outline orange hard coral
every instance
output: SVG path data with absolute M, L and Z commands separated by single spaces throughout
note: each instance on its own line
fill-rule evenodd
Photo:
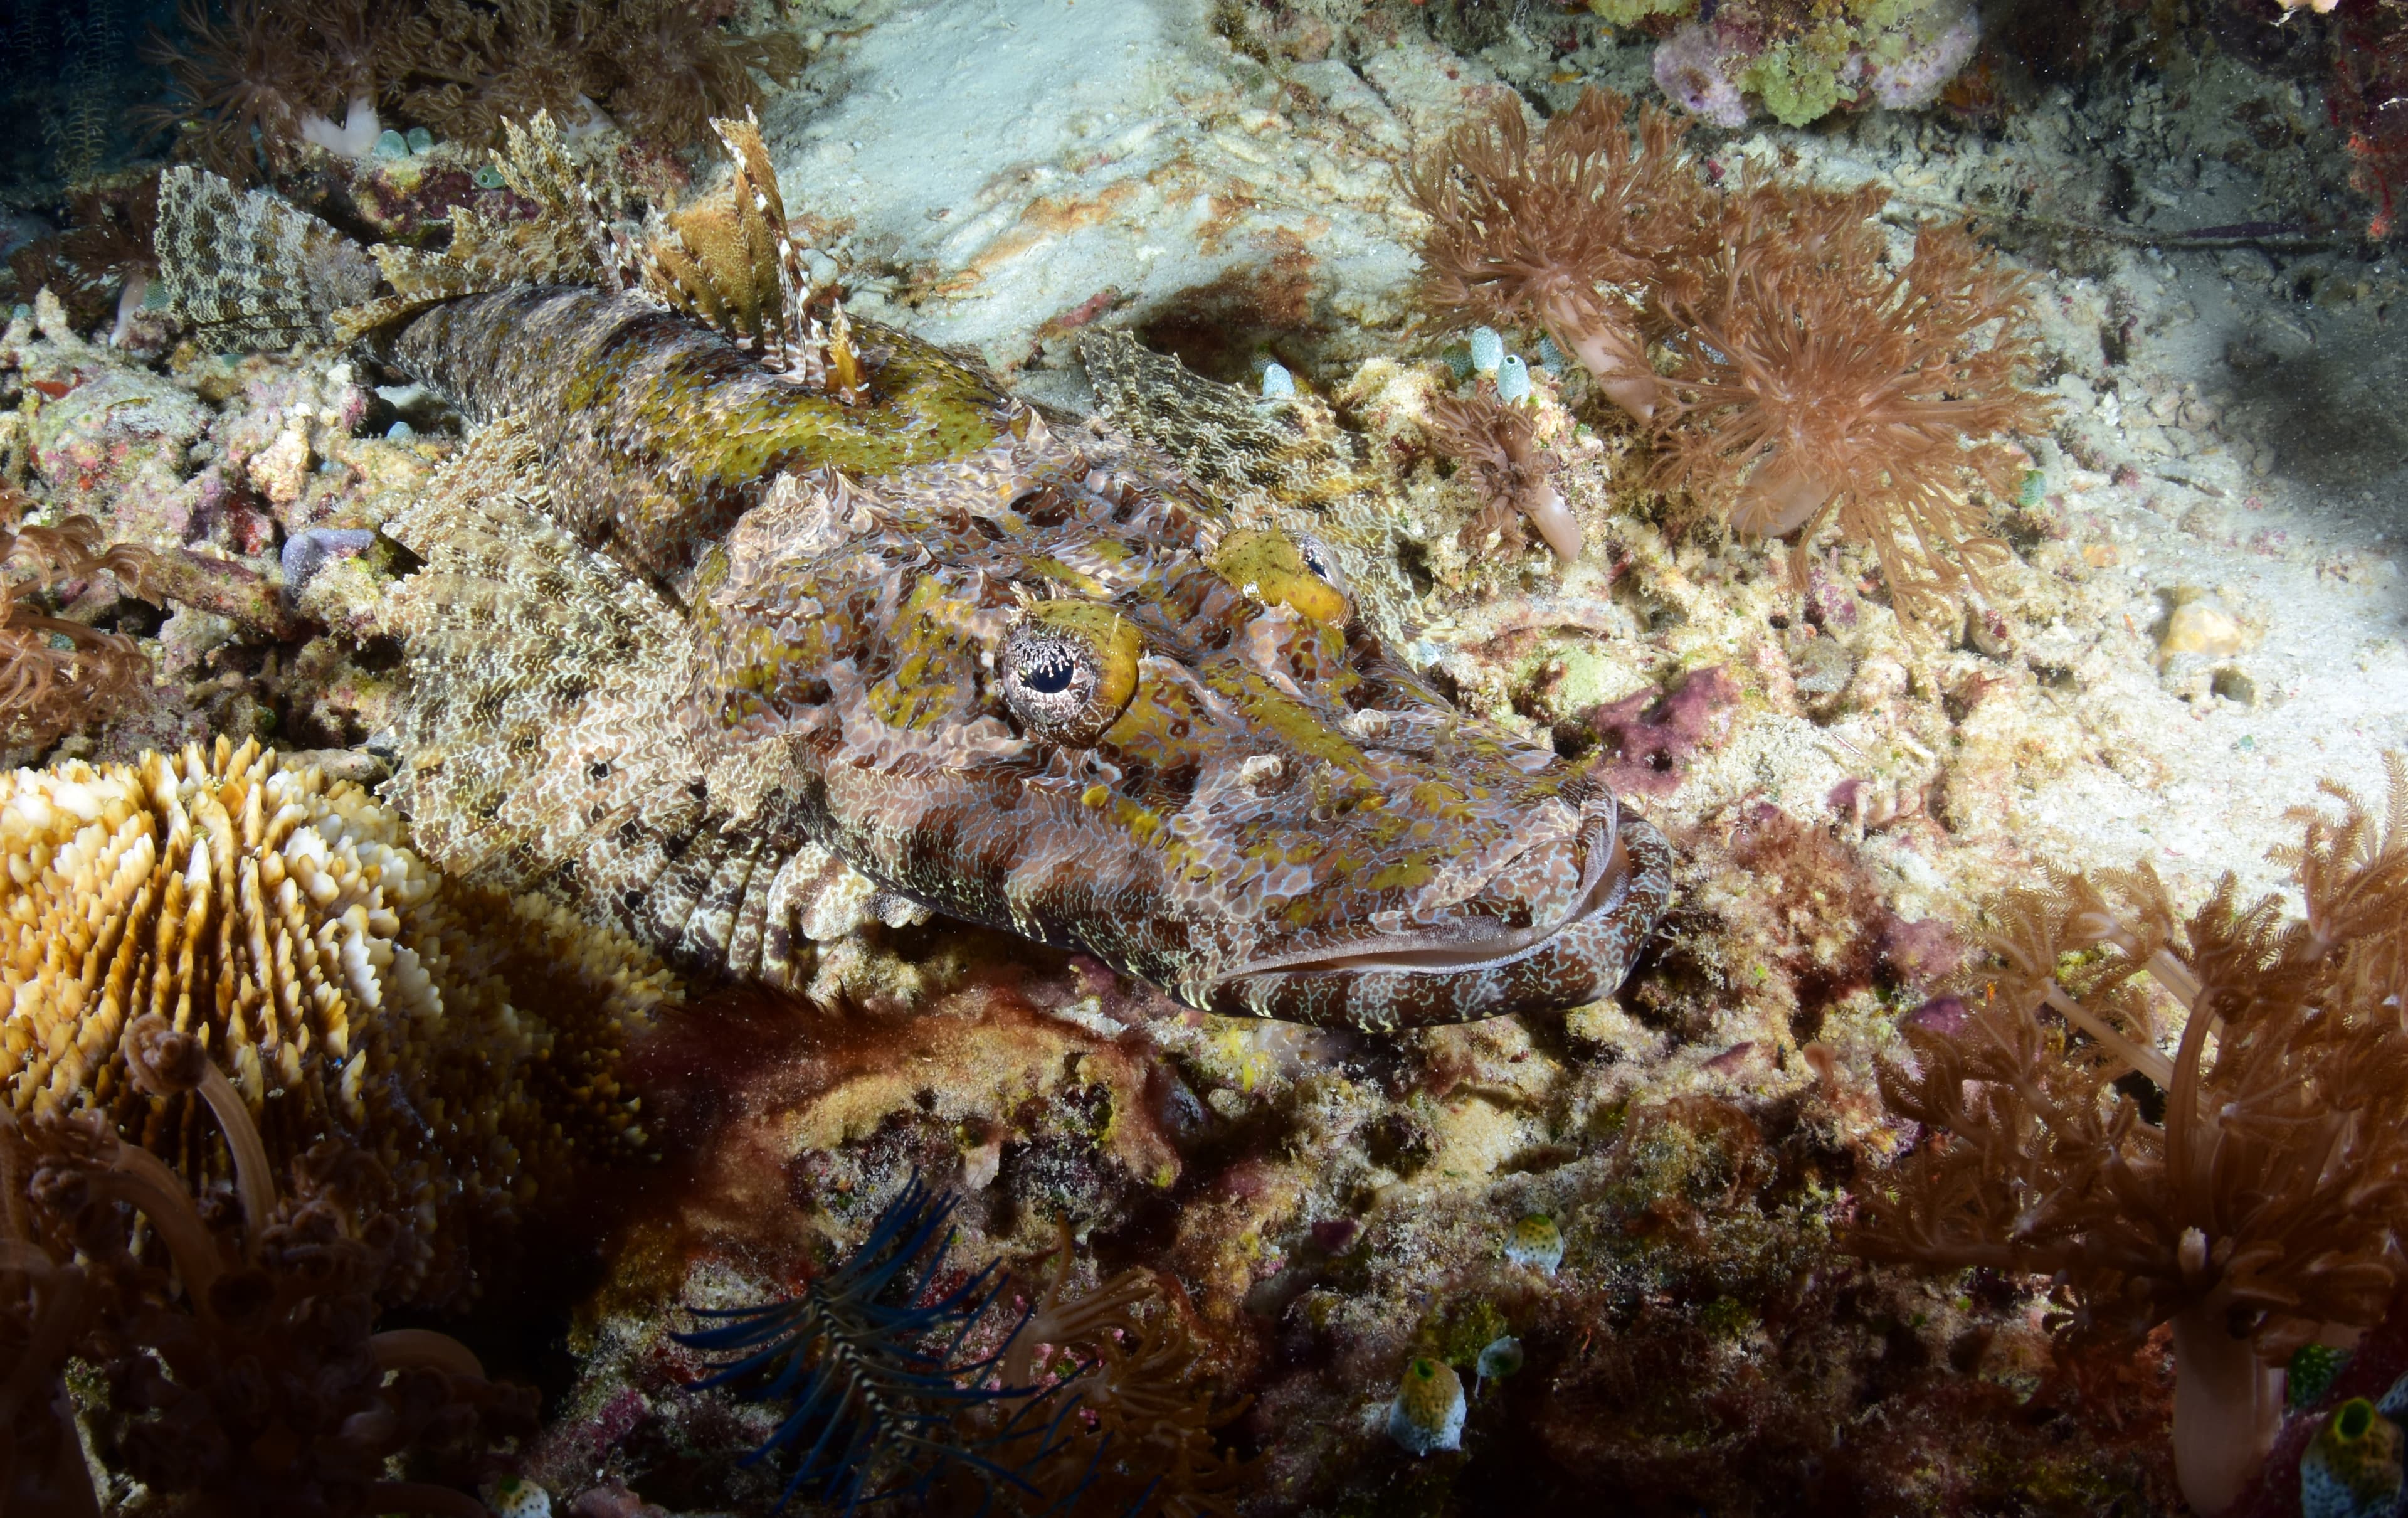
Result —
M 50 527 L 20 525 L 34 503 L 21 492 L 0 484 L 0 572 L 7 575 L 5 609 L 0 609 L 0 734 L 12 744 L 42 745 L 104 717 L 150 681 L 151 665 L 132 638 L 53 614 L 42 608 L 43 597 L 64 586 L 107 572 L 136 598 L 146 597 L 156 562 L 149 551 L 125 543 L 104 545 L 101 526 L 90 517 L 70 514 Z
M 1835 517 L 1845 535 L 1874 549 L 1901 621 L 1917 626 L 1942 615 L 1956 590 L 1980 584 L 1981 566 L 2008 559 L 2007 545 L 1982 534 L 1985 515 L 1968 487 L 2009 493 L 2025 458 L 2002 435 L 2037 427 L 2048 414 L 2045 399 L 2016 383 L 2031 360 L 2025 283 L 1956 225 L 1921 226 L 1911 260 L 1892 267 L 1877 216 L 1887 194 L 1874 187 L 1842 195 L 1756 181 L 1728 197 L 1714 251 L 1671 273 L 1662 298 L 1680 332 L 1665 405 L 1654 420 L 1658 479 L 1722 507 L 1740 534 L 1792 538 L 1793 580 L 1802 586 L 1805 542 L 1821 522 Z
M 1885 1103 L 1929 1135 L 1897 1172 L 1894 1193 L 1866 1198 L 1854 1246 L 1866 1255 L 1946 1268 L 1982 1266 L 2053 1277 L 2064 1310 L 2057 1328 L 2065 1346 L 2136 1346 L 2157 1324 L 2171 1323 L 2178 1365 L 2174 1453 L 2186 1496 L 2203 1513 L 2229 1504 L 2262 1458 L 2282 1402 L 2282 1363 L 2305 1342 L 2375 1323 L 2408 1271 L 2398 1242 L 2408 1224 L 2408 1035 L 2399 1012 L 2408 987 L 2408 764 L 2392 756 L 2387 816 L 2328 783 L 2341 816 L 2301 808 L 2303 845 L 2286 854 L 2305 900 L 2305 919 L 2288 918 L 2273 896 L 2242 906 L 2231 877 L 2185 923 L 2146 865 L 2098 880 L 2073 875 L 2007 899 L 1990 947 L 1996 961 L 1905 1030 L 1916 1065 L 1882 1071 Z M 2163 1098 L 2154 1120 L 2142 1098 Z
M 145 1012 L 165 1016 L 222 1061 L 274 1166 L 295 1167 L 328 1135 L 374 1156 L 409 1230 L 380 1282 L 395 1300 L 434 1306 L 466 1298 L 493 1264 L 489 1249 L 538 1195 L 565 1182 L 576 1158 L 641 1153 L 648 1142 L 616 1072 L 621 1048 L 677 990 L 664 970 L 624 939 L 579 925 L 555 906 L 446 883 L 401 844 L 399 820 L 357 788 L 220 739 L 211 754 L 146 755 L 137 766 L 66 764 L 0 778 L 0 1107 L 30 1118 L 91 1110 L 194 1184 L 241 1178 L 244 1159 L 215 1143 L 189 1099 L 151 1094 L 125 1063 L 122 1028 Z
M 1651 298 L 1661 270 L 1690 253 L 1708 227 L 1711 195 L 1679 146 L 1687 123 L 1650 105 L 1641 110 L 1636 143 L 1626 124 L 1629 103 L 1622 94 L 1590 89 L 1571 107 L 1548 122 L 1534 143 L 1519 99 L 1508 97 L 1456 129 L 1408 176 L 1408 190 L 1431 224 L 1421 243 L 1423 301 L 1451 320 L 1509 322 L 1525 313 L 1541 323 L 1564 350 L 1581 359 L 1617 404 L 1644 422 L 1656 405 L 1658 386 L 1646 356 Z

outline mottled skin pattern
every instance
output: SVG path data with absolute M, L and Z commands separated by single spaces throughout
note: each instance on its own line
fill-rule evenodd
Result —
M 556 497 L 559 520 L 587 542 L 619 542 L 640 566 L 672 582 L 684 578 L 697 552 L 758 500 L 767 483 L 782 470 L 828 467 L 868 477 L 961 453 L 992 441 L 1000 422 L 1002 398 L 982 377 L 900 334 L 882 336 L 871 350 L 881 384 L 880 404 L 851 408 L 769 372 L 711 330 L 633 294 L 612 296 L 592 289 L 520 287 L 448 301 L 410 320 L 374 344 L 394 366 L 440 390 L 475 421 L 517 417 L 578 490 Z
M 1385 1030 L 1579 1005 L 1612 993 L 1668 902 L 1670 858 L 1661 837 L 1552 751 L 1459 715 L 1388 655 L 1338 568 L 1361 557 L 1279 527 L 1240 526 L 1179 468 L 1111 433 L 1049 425 L 972 371 L 897 332 L 866 330 L 867 395 L 851 406 L 638 293 L 526 284 L 417 302 L 366 334 L 380 357 L 455 401 L 480 428 L 432 493 L 385 528 L 426 561 L 394 595 L 391 625 L 408 653 L 393 795 L 437 863 L 483 882 L 549 888 L 690 965 L 798 985 L 830 890 L 862 875 L 884 895 L 1094 955 L 1209 1011 Z M 1246 398 L 1186 376 L 1182 416 L 1245 418 Z M 1234 476 L 1272 427 L 1240 424 L 1200 452 Z M 1121 412 L 1144 405 L 1146 360 L 1118 339 Z M 173 225 L 210 221 L 171 204 Z
M 786 745 L 807 777 L 801 824 L 868 875 L 943 911 L 1092 953 L 1211 1011 L 1376 1028 L 1464 1019 L 1518 1007 L 1574 1005 L 1610 993 L 1665 902 L 1668 862 L 1660 840 L 1605 796 L 1552 753 L 1461 717 L 1358 629 L 1348 600 L 1277 534 L 1232 534 L 1214 512 L 1138 475 L 1096 467 L 1037 427 L 1035 437 L 859 487 L 785 494 L 746 516 L 696 574 L 692 611 L 697 654 L 683 717 L 700 752 Z M 1107 607 L 1137 649 L 1126 703 L 1085 744 L 1048 742 L 1027 731 L 1005 688 L 1015 629 Z

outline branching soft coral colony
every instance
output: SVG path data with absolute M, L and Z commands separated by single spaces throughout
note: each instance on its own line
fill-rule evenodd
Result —
M 148 113 L 155 125 L 181 125 L 195 157 L 237 182 L 255 179 L 258 147 L 304 137 L 308 119 L 356 125 L 357 104 L 385 110 L 396 121 L 469 144 L 499 143 L 504 122 L 549 110 L 564 121 L 582 121 L 590 101 L 608 110 L 631 134 L 674 148 L 698 140 L 712 114 L 731 114 L 764 102 L 754 73 L 789 83 L 805 62 L 800 41 L 780 31 L 747 38 L 726 28 L 734 0 L 431 0 L 398 7 L 367 0 L 222 0 L 222 21 L 204 0 L 184 0 L 177 39 L 153 47 L 181 97 L 179 108 Z
M 1805 541 L 1818 524 L 1835 518 L 1844 535 L 1873 548 L 1902 621 L 1929 624 L 1948 611 L 1950 594 L 1978 581 L 1981 564 L 2007 559 L 2007 546 L 1982 534 L 1985 513 L 1967 496 L 1969 484 L 2006 495 L 2025 459 L 2002 436 L 2036 427 L 2047 414 L 2042 398 L 2015 384 L 2030 357 L 2022 314 L 2026 285 L 1956 225 L 1920 226 L 1911 260 L 1892 268 L 1877 217 L 1887 193 L 1874 187 L 1839 195 L 1757 180 L 1727 196 L 1712 250 L 1669 275 L 1659 296 L 1682 339 L 1673 348 L 1668 403 L 1656 418 L 1659 478 L 1721 508 L 1740 534 L 1792 539 L 1793 575 L 1802 584 Z
M 52 527 L 21 525 L 33 504 L 22 493 L 0 484 L 0 736 L 13 742 L 43 744 L 108 715 L 150 681 L 151 668 L 132 638 L 51 614 L 40 604 L 44 595 L 106 571 L 135 596 L 156 595 L 147 587 L 155 561 L 147 551 L 130 544 L 103 545 L 101 526 L 90 517 L 70 514 Z
M 1894 1194 L 1868 1198 L 1855 1244 L 1866 1255 L 1940 1267 L 1979 1266 L 2051 1277 L 2062 1309 L 2057 1332 L 2068 1351 L 2130 1349 L 2159 1323 L 2171 1323 L 2176 1362 L 2175 1460 L 2185 1497 L 2203 1514 L 2229 1507 L 2265 1456 L 2283 1404 L 2284 1365 L 2300 1346 L 2372 1325 L 2408 1269 L 2398 1241 L 2408 1227 L 2408 1037 L 2400 1014 L 2408 987 L 2408 763 L 2392 757 L 2387 818 L 2328 782 L 2342 815 L 2300 809 L 2304 842 L 2287 854 L 2305 902 L 2305 919 L 2286 918 L 2277 897 L 2241 905 L 2232 877 L 2185 924 L 2148 867 L 2013 895 L 1997 910 L 1996 965 L 1971 977 L 1956 1007 L 1905 1029 L 1915 1064 L 1881 1073 L 1886 1105 L 1930 1135 L 1896 1173 Z M 2162 1121 L 2149 1121 L 2128 1088 L 2136 1073 L 2165 1096 Z
M 2004 546 L 1983 537 L 1972 488 L 2005 489 L 2022 459 L 2005 437 L 2044 422 L 2047 401 L 2016 383 L 2029 357 L 2025 284 L 1958 227 L 1923 227 L 1911 260 L 1893 266 L 1879 223 L 1885 191 L 1818 192 L 1753 174 L 1727 193 L 1709 186 L 1679 142 L 1684 125 L 1652 106 L 1641 111 L 1634 139 L 1624 97 L 1592 89 L 1532 139 L 1518 100 L 1505 100 L 1457 130 L 1412 175 L 1409 189 L 1431 224 L 1422 241 L 1423 299 L 1451 322 L 1535 320 L 1595 375 L 1606 398 L 1651 430 L 1660 483 L 1718 509 L 1742 535 L 1791 538 L 1795 571 L 1810 537 L 1828 520 L 1875 550 L 1902 622 L 1928 625 Z

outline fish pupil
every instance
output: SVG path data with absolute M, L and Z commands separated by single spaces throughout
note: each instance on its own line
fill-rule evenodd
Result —
M 1048 695 L 1059 694 L 1069 688 L 1074 672 L 1074 661 L 1056 650 L 1046 650 L 1030 659 L 1021 674 L 1022 684 L 1032 692 Z

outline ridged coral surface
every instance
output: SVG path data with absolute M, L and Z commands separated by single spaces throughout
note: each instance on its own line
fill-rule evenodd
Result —
M 404 846 L 399 820 L 356 786 L 281 764 L 272 751 L 219 741 L 212 753 L 147 754 L 138 764 L 20 770 L 0 784 L 0 1081 L 21 1115 L 93 1107 L 196 1184 L 229 1174 L 223 1144 L 191 1097 L 150 1098 L 129 1082 L 120 1044 L 128 1021 L 150 1012 L 201 1039 L 251 1109 L 280 1172 L 325 1137 L 354 1144 L 380 1161 L 422 1238 L 416 1264 L 387 1287 L 397 1300 L 444 1301 L 467 1288 L 466 1246 L 565 1177 L 573 1153 L 637 1154 L 647 1137 L 613 1072 L 623 1045 L 677 989 L 664 969 L 624 939 L 576 923 L 555 906 L 450 886 Z

